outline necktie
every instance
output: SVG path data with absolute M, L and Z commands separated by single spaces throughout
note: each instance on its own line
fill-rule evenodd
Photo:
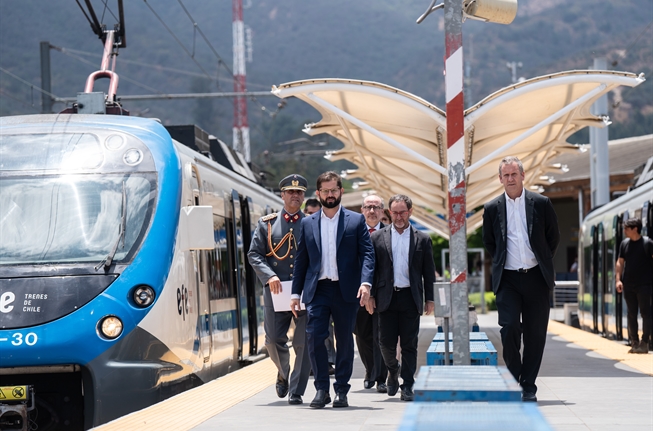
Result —
M 369 231 L 370 235 L 371 234 L 377 230 L 374 228 L 370 228 Z

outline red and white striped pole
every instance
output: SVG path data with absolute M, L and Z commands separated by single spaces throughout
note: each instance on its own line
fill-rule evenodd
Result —
M 469 321 L 467 279 L 466 201 L 464 126 L 463 63 L 462 16 L 462 0 L 444 0 L 445 36 L 445 45 L 446 51 L 445 64 L 446 108 L 448 178 L 448 203 L 450 238 L 449 242 L 453 331 L 453 365 L 470 365 L 469 336 Z
M 232 6 L 233 10 L 232 36 L 233 38 L 233 62 L 234 84 L 234 92 L 239 93 L 246 93 L 245 47 L 243 15 L 242 0 L 233 0 Z M 237 96 L 234 100 L 233 148 L 238 151 L 242 152 L 247 162 L 251 163 L 249 131 L 247 115 L 247 102 L 245 96 Z

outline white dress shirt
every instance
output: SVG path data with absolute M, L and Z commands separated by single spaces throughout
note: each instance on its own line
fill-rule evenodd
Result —
M 506 193 L 507 235 L 507 253 L 504 268 L 508 270 L 529 269 L 538 265 L 537 260 L 532 250 L 528 236 L 524 192 L 523 188 L 521 195 L 513 200 Z
M 391 227 L 391 237 L 394 279 L 394 287 L 403 288 L 410 287 L 409 271 L 408 266 L 410 239 L 410 228 L 405 229 L 401 234 L 396 230 L 394 224 Z
M 337 239 L 337 231 L 341 206 L 332 218 L 327 217 L 324 213 L 324 211 L 321 212 L 321 266 L 318 280 L 328 279 L 335 281 L 339 280 L 337 262 L 337 247 L 336 243 Z

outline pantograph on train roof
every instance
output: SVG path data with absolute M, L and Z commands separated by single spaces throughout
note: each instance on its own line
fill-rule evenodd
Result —
M 446 134 L 446 113 L 431 103 L 410 93 L 382 84 L 368 81 L 339 79 L 321 79 L 290 82 L 273 87 L 272 92 L 280 98 L 297 97 L 314 107 L 323 116 L 319 122 L 306 125 L 304 131 L 311 136 L 326 133 L 340 140 L 345 146 L 340 150 L 327 153 L 326 157 L 333 161 L 345 159 L 355 164 L 357 169 L 348 173 L 350 177 L 362 178 L 361 186 L 371 188 L 386 198 L 397 193 L 410 195 L 415 205 L 414 219 L 441 235 L 448 238 L 447 214 L 448 184 Z M 464 111 L 465 147 L 465 174 L 467 178 L 467 209 L 480 208 L 487 200 L 501 192 L 502 187 L 497 179 L 499 162 L 506 155 L 515 155 L 522 160 L 526 173 L 525 186 L 536 190 L 541 182 L 540 177 L 557 171 L 550 160 L 567 151 L 578 151 L 577 147 L 565 142 L 569 136 L 587 126 L 604 127 L 610 123 L 607 117 L 591 115 L 590 108 L 598 98 L 621 85 L 635 87 L 644 81 L 644 76 L 625 72 L 582 70 L 562 72 L 530 79 L 499 90 Z M 482 208 L 468 218 L 468 233 L 481 225 Z

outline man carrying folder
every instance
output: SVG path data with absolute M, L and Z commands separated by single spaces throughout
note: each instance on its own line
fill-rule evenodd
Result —
M 297 247 L 295 235 L 299 233 L 301 219 L 305 216 L 300 209 L 303 202 L 307 184 L 306 178 L 293 173 L 280 181 L 279 186 L 284 207 L 281 212 L 267 215 L 259 219 L 257 227 L 251 242 L 248 258 L 249 262 L 264 285 L 264 317 L 265 345 L 269 355 L 278 370 L 276 389 L 278 397 L 283 398 L 290 392 L 288 404 L 302 404 L 302 400 L 307 384 L 311 367 L 306 346 L 306 310 L 299 311 L 296 318 L 288 307 L 285 311 L 275 311 L 272 296 L 280 294 L 282 290 L 282 282 L 292 280 L 293 269 Z M 289 327 L 292 319 L 296 322 L 292 345 L 295 352 L 295 361 L 292 373 L 290 371 L 290 355 L 287 343 Z

